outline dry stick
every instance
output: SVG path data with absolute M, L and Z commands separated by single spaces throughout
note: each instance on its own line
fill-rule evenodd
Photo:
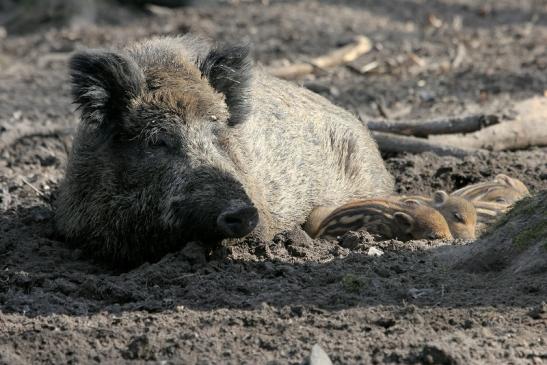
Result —
M 317 69 L 325 69 L 335 67 L 335 66 L 353 61 L 362 55 L 370 51 L 372 47 L 372 42 L 366 37 L 358 35 L 352 43 L 342 47 L 327 54 L 313 59 L 306 63 L 300 63 L 284 66 L 270 68 L 269 71 L 272 75 L 285 79 L 293 79 L 312 73 Z
M 517 120 L 510 122 L 506 122 L 488 127 L 473 133 L 465 135 L 452 135 L 430 136 L 429 140 L 434 143 L 442 143 L 446 145 L 464 148 L 486 149 L 496 151 L 525 149 L 534 146 L 547 146 L 547 98 L 543 97 L 536 97 L 519 102 L 515 107 L 517 114 Z
M 425 137 L 429 135 L 436 134 L 468 133 L 473 132 L 492 125 L 498 124 L 500 121 L 498 117 L 494 115 L 472 115 L 464 117 L 455 117 L 425 121 L 412 120 L 408 121 L 368 121 L 367 125 L 370 130 L 381 132 L 386 132 L 410 136 Z
M 21 178 L 23 182 L 24 183 L 26 184 L 37 193 L 37 195 L 45 199 L 47 199 L 47 197 L 41 190 L 36 187 L 31 183 L 23 177 Z
M 414 137 L 397 135 L 388 133 L 372 131 L 372 135 L 378 144 L 381 151 L 386 152 L 402 153 L 404 152 L 413 153 L 432 152 L 440 156 L 449 156 L 462 157 L 479 152 L 482 150 L 471 149 L 467 149 L 444 145 L 440 143 L 428 141 L 429 140 Z
M 484 129 L 471 134 L 463 135 L 442 135 L 428 137 L 432 143 L 442 143 L 448 146 L 457 146 L 463 148 L 467 148 L 484 149 L 496 151 L 526 149 L 533 146 L 547 146 L 547 119 L 545 120 L 535 120 L 507 122 Z

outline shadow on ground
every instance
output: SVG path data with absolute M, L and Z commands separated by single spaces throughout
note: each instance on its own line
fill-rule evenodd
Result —
M 422 307 L 461 307 L 504 306 L 525 307 L 540 303 L 547 294 L 545 275 L 520 275 L 508 276 L 493 272 L 476 274 L 451 269 L 447 263 L 438 259 L 436 253 L 446 249 L 445 243 L 421 241 L 403 243 L 397 241 L 375 242 L 369 236 L 349 234 L 340 241 L 345 246 L 354 246 L 352 250 L 342 247 L 339 242 L 311 240 L 301 231 L 280 234 L 271 242 L 247 241 L 242 245 L 217 250 L 208 257 L 198 244 L 191 244 L 155 263 L 145 264 L 133 270 L 121 273 L 86 258 L 80 250 L 69 248 L 62 242 L 55 239 L 50 211 L 42 205 L 3 214 L 0 222 L 3 232 L 0 249 L 0 308 L 5 313 L 19 313 L 29 316 L 54 314 L 86 315 L 102 312 L 148 311 L 153 312 L 170 311 L 182 306 L 195 310 L 232 309 L 252 310 L 266 304 L 273 307 L 314 308 L 327 311 L 370 306 L 412 304 Z M 371 246 L 380 247 L 386 253 L 379 257 L 366 254 Z

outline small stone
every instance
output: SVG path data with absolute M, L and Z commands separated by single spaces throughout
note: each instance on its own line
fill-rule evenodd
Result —
M 538 305 L 532 308 L 528 313 L 529 316 L 534 319 L 547 319 L 547 303 L 543 302 Z
M 332 362 L 327 354 L 321 347 L 319 344 L 315 344 L 312 348 L 309 363 L 311 365 L 332 365 Z
M 367 250 L 367 255 L 370 256 L 381 256 L 385 253 L 382 250 L 375 247 L 370 247 L 368 251 Z
M 351 231 L 347 233 L 346 233 L 342 238 L 341 246 L 347 249 L 356 249 L 360 242 L 360 238 L 358 234 L 355 232 Z
M 309 236 L 302 228 L 298 227 L 294 229 L 286 232 L 286 236 L 287 242 L 288 245 L 304 247 L 310 247 L 313 245 L 313 241 Z
M 18 110 L 14 112 L 13 111 L 12 117 L 14 121 L 16 121 L 20 120 L 23 114 L 22 115 L 22 111 Z
M 435 95 L 431 92 L 427 90 L 420 90 L 418 93 L 418 94 L 420 98 L 423 102 L 433 102 L 435 99 Z

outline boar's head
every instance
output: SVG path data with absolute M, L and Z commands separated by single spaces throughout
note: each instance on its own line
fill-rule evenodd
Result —
M 246 46 L 207 50 L 198 55 L 182 48 L 184 42 L 162 39 L 143 43 L 125 51 L 84 51 L 73 56 L 70 63 L 74 100 L 81 112 L 81 123 L 73 145 L 65 179 L 60 189 L 57 212 L 57 226 L 68 239 L 91 249 L 99 256 L 115 262 L 133 264 L 160 257 L 167 252 L 181 247 L 187 241 L 217 242 L 225 238 L 243 237 L 254 229 L 258 221 L 258 213 L 244 187 L 245 169 L 237 157 L 237 126 L 245 121 L 250 107 L 248 98 L 251 74 L 251 65 Z

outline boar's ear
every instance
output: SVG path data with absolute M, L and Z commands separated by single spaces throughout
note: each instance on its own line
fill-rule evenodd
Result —
M 76 53 L 70 60 L 70 72 L 72 80 L 72 93 L 74 101 L 82 112 L 82 119 L 86 122 L 104 126 L 111 121 L 115 121 L 127 108 L 131 99 L 140 93 L 143 83 L 143 74 L 134 61 L 120 54 L 108 51 L 95 50 Z
M 250 110 L 250 84 L 252 73 L 252 66 L 248 46 L 236 46 L 227 48 L 211 50 L 207 55 L 200 63 L 199 67 L 202 75 L 206 77 L 215 90 L 225 95 L 226 101 L 230 114 L 229 125 L 233 126 L 244 121 Z

